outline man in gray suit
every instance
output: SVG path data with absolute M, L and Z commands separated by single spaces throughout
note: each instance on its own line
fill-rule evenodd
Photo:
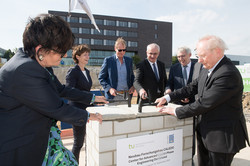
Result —
M 191 83 L 189 85 L 170 94 L 157 99 L 156 102 L 160 106 L 166 102 L 179 100 L 184 97 L 192 96 L 198 93 L 198 98 L 194 103 L 180 107 L 175 109 L 170 107 L 163 107 L 160 112 L 177 116 L 180 119 L 191 117 L 199 115 L 197 126 L 197 153 L 199 166 L 230 166 L 234 156 L 239 151 L 246 146 L 245 140 L 249 143 L 245 119 L 242 107 L 242 101 L 243 85 L 242 78 L 238 70 L 228 58 L 224 56 L 224 52 L 227 48 L 223 40 L 216 36 L 205 36 L 199 40 L 196 47 L 198 62 L 202 63 L 204 68 L 201 72 L 198 78 Z

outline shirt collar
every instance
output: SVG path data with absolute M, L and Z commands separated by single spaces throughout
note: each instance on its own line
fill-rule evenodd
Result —
M 212 72 L 215 68 L 220 62 L 224 57 L 224 55 L 212 68 L 208 70 L 209 73 L 213 73 Z

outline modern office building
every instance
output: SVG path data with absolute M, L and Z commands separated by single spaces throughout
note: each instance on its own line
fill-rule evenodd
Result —
M 48 11 L 48 13 L 61 16 L 65 20 L 70 24 L 72 31 L 76 37 L 75 44 L 86 44 L 90 45 L 91 49 L 89 65 L 102 65 L 104 58 L 114 54 L 114 43 L 118 37 L 122 37 L 126 40 L 127 44 L 127 51 L 125 55 L 131 57 L 135 55 L 139 56 L 142 61 L 146 56 L 146 48 L 148 44 L 153 43 L 157 43 L 160 47 L 160 55 L 158 59 L 164 62 L 167 68 L 171 66 L 172 56 L 172 23 L 170 22 L 155 21 L 131 18 L 119 17 L 108 16 L 100 15 L 94 15 L 95 20 L 100 30 L 100 33 L 97 31 L 86 14 L 80 13 L 72 13 L 57 11 Z M 64 58 L 65 63 L 73 63 L 70 58 Z

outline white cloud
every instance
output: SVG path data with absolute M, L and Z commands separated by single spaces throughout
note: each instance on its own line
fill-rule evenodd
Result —
M 187 0 L 187 2 L 193 4 L 203 6 L 218 7 L 223 7 L 224 5 L 224 0 Z

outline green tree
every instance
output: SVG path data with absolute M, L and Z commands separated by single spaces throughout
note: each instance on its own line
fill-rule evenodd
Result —
M 140 56 L 136 54 L 133 56 L 132 55 L 133 64 L 136 66 L 141 60 Z
M 3 58 L 6 58 L 8 61 L 13 55 L 14 57 L 14 54 L 16 53 L 12 52 L 9 48 L 4 54 Z
M 178 62 L 177 56 L 172 56 L 172 65 Z

